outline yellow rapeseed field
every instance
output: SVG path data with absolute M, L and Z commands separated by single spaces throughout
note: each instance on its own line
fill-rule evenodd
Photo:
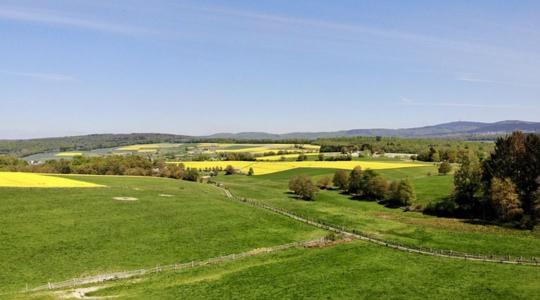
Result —
M 54 156 L 63 157 L 68 157 L 81 156 L 84 154 L 80 152 L 61 152 L 59 153 L 58 153 Z
M 360 166 L 364 169 L 371 169 L 375 170 L 380 169 L 388 169 L 424 166 L 421 164 L 411 163 L 389 162 L 350 161 L 323 161 L 279 162 L 251 161 L 195 161 L 193 162 L 171 162 L 176 164 L 183 163 L 186 168 L 208 169 L 218 167 L 224 168 L 229 165 L 246 173 L 248 172 L 249 168 L 253 168 L 255 175 L 264 175 L 288 170 L 298 168 L 319 168 L 342 169 L 352 170 L 356 166 Z
M 87 182 L 59 177 L 31 173 L 13 172 L 0 172 L 0 187 L 12 187 L 35 188 L 83 188 L 104 187 L 101 185 L 95 184 Z

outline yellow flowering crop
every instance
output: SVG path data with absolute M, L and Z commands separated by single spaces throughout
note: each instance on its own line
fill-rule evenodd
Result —
M 102 187 L 102 185 L 76 180 L 53 176 L 30 173 L 14 172 L 0 172 L 0 187 L 14 187 L 37 188 L 83 188 Z
M 342 169 L 352 170 L 356 166 L 360 166 L 364 169 L 371 169 L 375 170 L 380 169 L 388 169 L 412 167 L 419 167 L 425 165 L 414 163 L 388 162 L 351 161 L 322 161 L 278 162 L 254 161 L 192 161 L 188 162 L 171 162 L 175 164 L 183 163 L 186 168 L 208 169 L 217 167 L 223 169 L 229 165 L 246 173 L 248 172 L 249 168 L 253 168 L 255 175 L 261 175 L 284 171 L 297 168 L 319 168 Z

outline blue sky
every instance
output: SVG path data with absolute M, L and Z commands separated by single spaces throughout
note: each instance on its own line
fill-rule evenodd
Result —
M 220 132 L 263 131 L 279 133 L 297 131 L 327 131 L 343 129 L 384 127 L 391 128 L 411 127 L 458 120 L 491 121 L 510 119 L 540 121 L 540 1 L 328 1 L 324 0 L 296 1 L 120 1 L 88 0 L 50 1 L 0 0 L 0 138 L 22 138 L 108 132 L 161 132 L 199 135 Z

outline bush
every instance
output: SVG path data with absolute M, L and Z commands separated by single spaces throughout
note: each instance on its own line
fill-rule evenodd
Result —
M 236 174 L 236 169 L 231 165 L 227 165 L 225 169 L 225 175 L 232 175 Z
M 303 175 L 299 175 L 292 178 L 289 182 L 289 189 L 299 197 L 305 200 L 313 200 L 318 192 L 318 189 L 310 177 Z
M 344 170 L 336 170 L 333 177 L 333 185 L 339 189 L 342 190 L 346 190 L 348 186 L 349 178 L 349 174 Z
M 385 202 L 388 206 L 405 206 L 409 205 L 416 200 L 416 196 L 414 188 L 408 179 L 397 181 L 392 182 L 389 189 L 388 198 Z
M 349 178 L 348 188 L 348 192 L 351 194 L 358 194 L 362 187 L 362 178 L 363 172 L 361 167 L 360 166 L 356 166 L 350 173 Z
M 452 171 L 452 167 L 450 163 L 447 161 L 443 161 L 439 166 L 438 171 L 440 175 L 445 175 L 451 172 Z
M 374 200 L 383 200 L 387 197 L 389 186 L 389 184 L 387 180 L 383 177 L 379 175 L 374 176 L 368 179 L 368 184 L 365 191 L 364 192 L 366 197 L 367 197 Z
M 247 174 L 249 176 L 253 176 L 254 175 L 254 171 L 252 167 L 250 167 Z
M 188 168 L 185 172 L 183 179 L 189 181 L 194 181 L 194 182 L 198 181 L 200 174 L 199 176 L 199 171 L 195 168 Z
M 456 203 L 452 197 L 448 197 L 440 201 L 434 202 L 430 202 L 426 208 L 424 209 L 424 213 L 441 217 L 458 217 L 458 207 Z
M 323 176 L 325 177 L 321 177 L 317 182 L 317 186 L 321 189 L 326 189 L 330 188 L 330 186 L 332 182 L 331 178 L 328 176 Z

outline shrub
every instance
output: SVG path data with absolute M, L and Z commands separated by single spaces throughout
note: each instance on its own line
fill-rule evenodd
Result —
M 388 193 L 389 188 L 389 184 L 387 180 L 383 177 L 379 175 L 377 175 L 369 179 L 368 184 L 366 188 L 365 195 L 369 198 L 375 200 L 384 200 L 386 197 Z
M 247 174 L 249 176 L 253 176 L 254 175 L 254 171 L 252 167 L 250 167 Z
M 183 179 L 189 181 L 194 181 L 194 182 L 198 181 L 200 174 L 199 176 L 199 171 L 195 168 L 188 168 L 185 172 Z
M 349 174 L 344 170 L 336 170 L 333 177 L 333 185 L 341 190 L 346 190 L 348 186 L 349 178 Z
M 440 175 L 445 175 L 451 172 L 452 168 L 451 164 L 447 161 L 443 161 L 439 166 L 438 171 Z
M 232 175 L 236 174 L 236 169 L 231 165 L 227 165 L 225 169 L 225 175 Z
M 409 205 L 416 200 L 416 196 L 414 188 L 408 179 L 397 181 L 392 182 L 389 189 L 388 197 L 385 203 L 390 206 L 405 206 Z
M 357 166 L 350 172 L 349 179 L 348 188 L 348 192 L 351 194 L 358 194 L 360 191 L 362 187 L 362 178 L 363 172 L 361 166 Z
M 318 188 L 316 186 L 313 182 L 311 178 L 305 175 L 299 175 L 292 178 L 289 182 L 289 189 L 294 193 L 300 198 L 306 200 L 313 200 L 318 192 Z
M 332 182 L 331 178 L 328 176 L 323 176 L 325 177 L 321 177 L 317 182 L 317 186 L 321 189 L 326 189 L 330 188 L 330 186 Z

